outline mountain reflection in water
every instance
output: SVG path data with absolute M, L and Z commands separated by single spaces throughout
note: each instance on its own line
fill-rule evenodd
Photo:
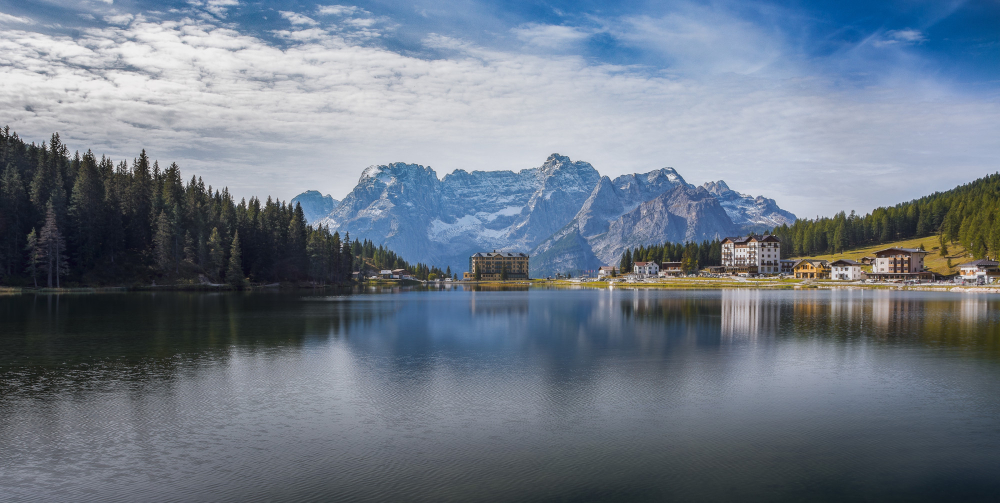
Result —
M 1000 329 L 997 296 L 860 290 L 774 292 L 748 289 L 716 291 L 491 289 L 454 287 L 435 291 L 358 292 L 333 295 L 157 293 L 74 295 L 13 295 L 0 297 L 0 497 L 14 501 L 264 500 L 661 500 L 988 499 L 1000 488 L 992 469 L 1000 462 L 1000 393 Z

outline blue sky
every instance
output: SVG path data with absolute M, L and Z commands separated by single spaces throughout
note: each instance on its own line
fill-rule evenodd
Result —
M 71 147 L 93 149 L 118 159 L 134 157 L 143 146 L 161 162 L 177 161 L 184 171 L 245 196 L 270 194 L 286 199 L 308 188 L 345 196 L 367 165 L 402 161 L 431 165 L 441 175 L 456 169 L 520 169 L 537 166 L 553 151 L 589 162 L 609 176 L 673 166 L 692 184 L 724 178 L 736 191 L 771 197 L 800 216 L 826 215 L 842 209 L 865 211 L 951 187 L 1000 169 L 1000 1 L 596 2 L 375 1 L 354 3 L 222 0 L 155 2 L 114 0 L 0 1 L 0 120 L 28 139 L 41 140 L 58 130 Z

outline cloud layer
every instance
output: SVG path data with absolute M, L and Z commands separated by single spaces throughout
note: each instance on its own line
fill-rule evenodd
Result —
M 1000 110 L 994 96 L 958 91 L 939 80 L 907 71 L 859 80 L 844 79 L 802 56 L 785 36 L 726 13 L 683 12 L 661 17 L 629 16 L 577 26 L 523 24 L 508 33 L 522 48 L 491 48 L 432 32 L 421 39 L 419 52 L 392 50 L 373 41 L 395 29 L 390 21 L 353 6 L 325 6 L 310 12 L 275 12 L 285 23 L 263 37 L 250 35 L 224 20 L 231 2 L 212 0 L 203 5 L 215 18 L 182 13 L 172 16 L 108 13 L 104 24 L 69 34 L 31 30 L 30 19 L 4 14 L 0 21 L 0 118 L 24 136 L 40 139 L 57 130 L 74 146 L 129 159 L 144 147 L 162 161 L 178 161 L 187 174 L 202 174 L 210 184 L 227 184 L 240 196 L 275 194 L 283 199 L 312 188 L 343 196 L 368 164 L 404 161 L 432 165 L 440 174 L 456 169 L 520 169 L 537 165 L 552 151 L 589 161 L 605 175 L 674 166 L 692 183 L 722 178 L 741 191 L 767 195 L 800 215 L 828 214 L 845 208 L 863 210 L 928 193 L 995 171 L 1000 147 Z M 573 49 L 604 35 L 659 51 L 670 63 L 664 67 L 614 64 L 593 60 Z M 918 44 L 926 37 L 916 29 L 885 32 L 851 51 L 895 51 L 887 57 L 903 58 L 906 44 Z

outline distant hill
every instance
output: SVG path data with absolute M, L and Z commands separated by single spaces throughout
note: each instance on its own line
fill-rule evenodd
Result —
M 773 229 L 773 233 L 782 239 L 782 257 L 840 254 L 846 251 L 882 247 L 901 241 L 934 236 L 929 242 L 936 248 L 941 240 L 949 247 L 949 255 L 956 253 L 951 248 L 958 244 L 962 251 L 975 258 L 994 257 L 1000 256 L 1000 174 L 993 174 L 944 192 L 937 192 L 924 197 L 890 207 L 880 207 L 863 216 L 841 212 L 831 218 L 801 219 L 790 225 L 782 225 Z

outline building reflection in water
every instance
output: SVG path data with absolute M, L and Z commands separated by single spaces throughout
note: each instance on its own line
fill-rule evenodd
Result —
M 981 319 L 987 317 L 988 313 L 988 302 L 985 296 L 977 294 L 965 294 L 961 304 L 961 316 L 964 326 L 971 327 L 979 325 Z
M 780 316 L 780 301 L 772 297 L 766 301 L 762 291 L 755 289 L 744 290 L 725 290 L 721 292 L 721 334 L 723 340 L 756 339 L 762 336 L 772 336 L 777 333 Z

